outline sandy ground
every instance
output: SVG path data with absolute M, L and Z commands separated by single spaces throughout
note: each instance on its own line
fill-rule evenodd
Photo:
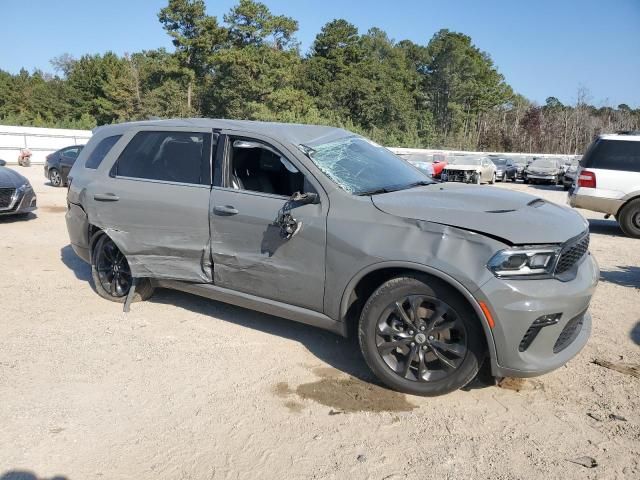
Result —
M 91 288 L 89 267 L 77 258 L 69 246 L 64 220 L 65 190 L 45 185 L 40 165 L 21 170 L 31 177 L 41 208 L 27 220 L 0 221 L 0 480 L 62 477 L 69 479 L 367 478 L 378 479 L 422 478 L 577 479 L 640 478 L 640 379 L 593 364 L 594 358 L 637 365 L 640 359 L 640 241 L 624 238 L 615 223 L 590 212 L 581 212 L 592 220 L 592 251 L 600 263 L 602 278 L 592 304 L 594 334 L 582 353 L 560 370 L 536 379 L 510 382 L 507 389 L 476 383 L 469 389 L 433 399 L 402 395 L 374 385 L 354 343 L 318 329 L 177 292 L 158 291 L 151 301 L 133 305 L 130 315 L 123 314 L 121 305 L 102 300 Z M 562 204 L 567 196 L 560 187 L 496 186 L 527 191 Z M 598 466 L 589 469 L 570 460 L 586 456 L 594 458 Z

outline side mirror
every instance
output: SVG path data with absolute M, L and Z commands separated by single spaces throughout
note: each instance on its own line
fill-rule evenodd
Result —
M 2 167 L 6 165 L 6 161 L 1 159 L 0 160 L 0 167 Z
M 291 196 L 289 201 L 296 204 L 303 205 L 311 204 L 315 204 L 319 203 L 319 196 L 317 193 L 311 192 L 306 193 L 302 193 L 298 191 Z

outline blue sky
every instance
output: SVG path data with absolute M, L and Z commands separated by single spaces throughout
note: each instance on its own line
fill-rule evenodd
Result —
M 640 0 L 458 0 L 394 0 L 263 0 L 274 13 L 292 16 L 300 22 L 298 37 L 305 52 L 322 26 L 333 18 L 345 18 L 363 31 L 373 26 L 380 27 L 396 40 L 406 39 L 425 44 L 438 29 L 447 28 L 470 35 L 477 46 L 491 55 L 499 70 L 514 89 L 534 101 L 543 102 L 547 96 L 555 96 L 565 103 L 574 103 L 579 86 L 590 90 L 592 102 L 597 105 L 617 105 L 622 102 L 640 108 Z M 157 20 L 157 13 L 168 0 L 0 0 L 0 16 L 3 20 L 0 32 L 0 69 L 16 73 L 21 67 L 51 71 L 49 59 L 66 52 L 75 56 L 112 50 L 119 54 L 164 46 L 171 50 L 170 41 Z M 235 4 L 235 0 L 207 0 L 208 13 L 219 18 Z

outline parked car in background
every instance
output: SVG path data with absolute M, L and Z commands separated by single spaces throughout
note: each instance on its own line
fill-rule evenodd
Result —
M 570 193 L 569 202 L 572 207 L 580 208 L 605 213 L 607 218 L 613 214 L 624 233 L 631 237 L 640 238 L 640 132 L 624 132 L 617 134 L 600 135 L 591 145 L 581 160 L 577 173 L 578 177 L 575 189 Z
M 407 154 L 398 154 L 399 157 L 404 159 L 410 163 L 414 166 L 422 171 L 428 176 L 432 178 L 434 177 L 434 170 L 433 155 L 428 154 L 424 153 L 411 153 Z
M 523 179 L 524 177 L 524 171 L 528 163 L 527 157 L 521 156 L 516 156 L 518 157 L 513 157 L 513 161 L 516 166 L 516 178 L 519 179 Z
M 0 215 L 12 215 L 25 214 L 36 210 L 37 206 L 36 195 L 28 179 L 16 171 L 6 167 L 6 161 L 0 159 Z
M 577 172 L 579 165 L 580 157 L 571 160 L 567 163 L 565 163 L 565 168 L 563 178 L 563 186 L 564 190 L 569 190 L 575 182 L 577 176 Z
M 496 180 L 496 167 L 488 157 L 484 156 L 465 155 L 461 156 L 450 157 L 447 165 L 442 172 L 441 177 L 442 181 L 453 181 L 467 183 L 476 183 L 474 184 L 488 183 L 493 184 Z
M 69 172 L 79 154 L 85 145 L 75 145 L 60 149 L 48 155 L 47 155 L 44 166 L 44 175 L 50 182 L 52 186 L 59 187 L 66 185 Z
M 557 185 L 562 184 L 564 173 L 561 163 L 558 159 L 552 158 L 538 157 L 531 162 L 525 169 L 524 174 L 524 183 L 549 183 Z
M 461 388 L 472 380 L 487 357 L 494 376 L 534 376 L 561 367 L 582 349 L 590 334 L 591 318 L 587 310 L 599 276 L 597 265 L 588 252 L 589 227 L 579 213 L 520 192 L 466 185 L 437 183 L 383 147 L 345 130 L 331 127 L 228 120 L 188 119 L 138 122 L 99 127 L 72 168 L 66 222 L 73 250 L 91 265 L 94 288 L 101 297 L 115 302 L 150 298 L 155 287 L 172 288 L 306 323 L 344 335 L 356 334 L 366 363 L 381 381 L 393 389 L 418 395 L 439 395 Z M 483 156 L 471 170 L 477 174 L 486 163 L 489 179 L 496 168 Z
M 518 168 L 515 164 L 510 158 L 502 157 L 495 157 L 491 156 L 490 159 L 496 167 L 495 175 L 496 173 L 496 180 L 504 182 L 508 180 L 515 182 L 517 178 L 517 170 Z

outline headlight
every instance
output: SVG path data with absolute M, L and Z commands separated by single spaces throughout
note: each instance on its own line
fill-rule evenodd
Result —
M 32 187 L 30 183 L 28 182 L 24 184 L 17 188 L 17 192 L 19 193 L 23 193 L 26 191 L 32 190 Z
M 511 248 L 500 251 L 493 256 L 486 266 L 498 277 L 550 276 L 553 272 L 560 251 L 560 247 L 554 246 L 547 246 L 536 248 Z

